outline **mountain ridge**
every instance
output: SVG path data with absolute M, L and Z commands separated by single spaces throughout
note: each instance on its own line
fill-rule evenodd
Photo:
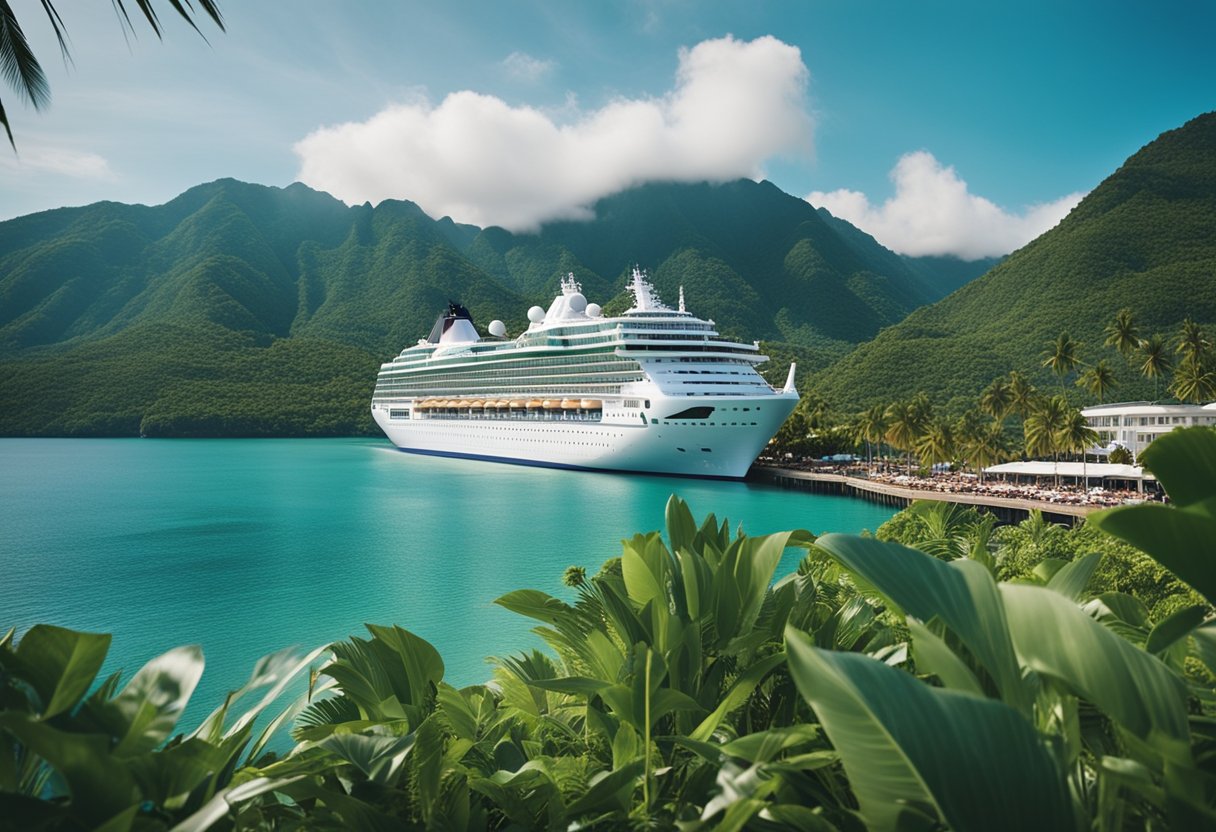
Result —
M 532 235 L 432 219 L 409 200 L 350 206 L 298 183 L 280 189 L 224 178 L 189 189 L 160 207 L 107 202 L 49 211 L 0 223 L 0 357 L 7 374 L 0 386 L 0 433 L 11 435 L 102 434 L 247 435 L 335 433 L 371 430 L 365 407 L 377 364 L 429 330 L 432 317 L 450 299 L 461 299 L 483 324 L 497 316 L 518 332 L 529 304 L 548 304 L 562 274 L 573 273 L 610 310 L 623 305 L 627 272 L 636 261 L 649 266 L 651 279 L 670 301 L 684 285 L 691 309 L 731 335 L 772 341 L 775 375 L 794 357 L 811 364 L 840 356 L 933 297 L 920 278 L 877 243 L 844 239 L 808 204 L 768 184 L 744 180 L 720 184 L 641 186 L 596 202 L 592 221 L 551 223 Z M 320 371 L 342 381 L 319 419 L 310 419 L 295 377 Z M 248 376 L 266 377 L 267 392 L 241 387 Z M 66 391 L 57 381 L 70 369 L 74 383 Z M 303 355 L 310 363 L 306 373 L 289 362 Z

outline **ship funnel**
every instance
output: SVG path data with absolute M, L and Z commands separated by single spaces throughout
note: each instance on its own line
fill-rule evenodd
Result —
M 795 384 L 795 379 L 796 363 L 792 362 L 789 368 L 786 382 L 782 392 L 784 394 L 792 394 L 797 395 L 797 390 Z

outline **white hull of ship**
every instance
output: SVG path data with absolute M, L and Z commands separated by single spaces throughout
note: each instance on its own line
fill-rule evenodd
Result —
M 723 478 L 742 478 L 765 445 L 797 404 L 797 394 L 750 399 L 700 400 L 695 403 L 715 406 L 714 416 L 705 420 L 647 420 L 609 421 L 501 419 L 432 416 L 408 420 L 391 420 L 387 408 L 373 408 L 375 421 L 398 448 L 408 452 L 549 467 Z M 683 398 L 683 406 L 693 403 Z

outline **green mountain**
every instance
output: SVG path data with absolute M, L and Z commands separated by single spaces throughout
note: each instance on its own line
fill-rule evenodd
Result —
M 1032 374 L 1043 387 L 1059 383 L 1042 366 L 1042 352 L 1062 330 L 1082 343 L 1081 358 L 1090 363 L 1105 357 L 1119 370 L 1123 383 L 1117 394 L 1122 399 L 1152 397 L 1155 388 L 1109 348 L 1103 348 L 1103 328 L 1121 307 L 1131 307 L 1141 326 L 1141 338 L 1157 332 L 1172 338 L 1187 315 L 1209 329 L 1216 323 L 1216 113 L 1206 114 L 1162 135 L 1135 154 L 1098 186 L 1057 226 L 939 302 L 919 309 L 812 378 L 813 389 L 834 406 L 847 412 L 875 402 L 889 402 L 923 390 L 938 402 L 971 403 L 989 380 L 1014 368 Z
M 319 435 L 372 430 L 366 408 L 378 363 L 424 334 L 448 298 L 462 300 L 482 324 L 499 316 L 518 332 L 529 304 L 548 304 L 562 275 L 573 271 L 591 298 L 622 308 L 625 279 L 634 262 L 646 267 L 662 295 L 672 302 L 683 285 L 690 309 L 739 337 L 770 340 L 775 378 L 794 356 L 806 367 L 838 357 L 935 297 L 925 279 L 871 240 L 842 233 L 805 202 L 768 184 L 743 181 L 721 185 L 650 185 L 600 200 L 588 222 L 553 223 L 534 235 L 433 220 L 412 203 L 399 201 L 352 207 L 297 183 L 283 190 L 222 179 L 190 190 L 163 206 L 108 204 L 44 212 L 0 224 L 0 435 Z
M 883 273 L 901 273 L 906 275 L 905 280 L 910 283 L 919 284 L 924 294 L 934 300 L 940 299 L 985 273 L 1001 261 L 1002 257 L 990 257 L 969 261 L 953 256 L 916 256 L 899 255 L 883 247 L 870 235 L 848 222 L 833 215 L 825 208 L 816 209 L 829 226 L 857 251 L 858 255 L 870 260 L 872 268 Z

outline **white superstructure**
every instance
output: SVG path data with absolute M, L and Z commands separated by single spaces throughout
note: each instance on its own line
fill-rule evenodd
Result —
M 429 336 L 381 366 L 372 402 L 373 418 L 394 444 L 405 451 L 555 467 L 741 478 L 798 402 L 792 365 L 784 389 L 773 389 L 754 368 L 765 360 L 756 343 L 738 343 L 720 336 L 712 323 L 685 312 L 682 289 L 678 310 L 664 306 L 643 274 L 635 268 L 632 278 L 633 306 L 619 317 L 605 318 L 597 304 L 588 304 L 571 274 L 547 310 L 531 307 L 527 331 L 506 341 L 501 321 L 491 322 L 488 337 L 480 337 L 466 309 L 453 303 Z
M 1199 425 L 1216 426 L 1216 402 L 1203 405 L 1179 403 L 1169 404 L 1144 401 L 1097 405 L 1081 410 L 1091 428 L 1097 431 L 1104 445 L 1117 444 L 1126 448 L 1137 458 L 1142 450 L 1157 437 L 1180 427 Z

